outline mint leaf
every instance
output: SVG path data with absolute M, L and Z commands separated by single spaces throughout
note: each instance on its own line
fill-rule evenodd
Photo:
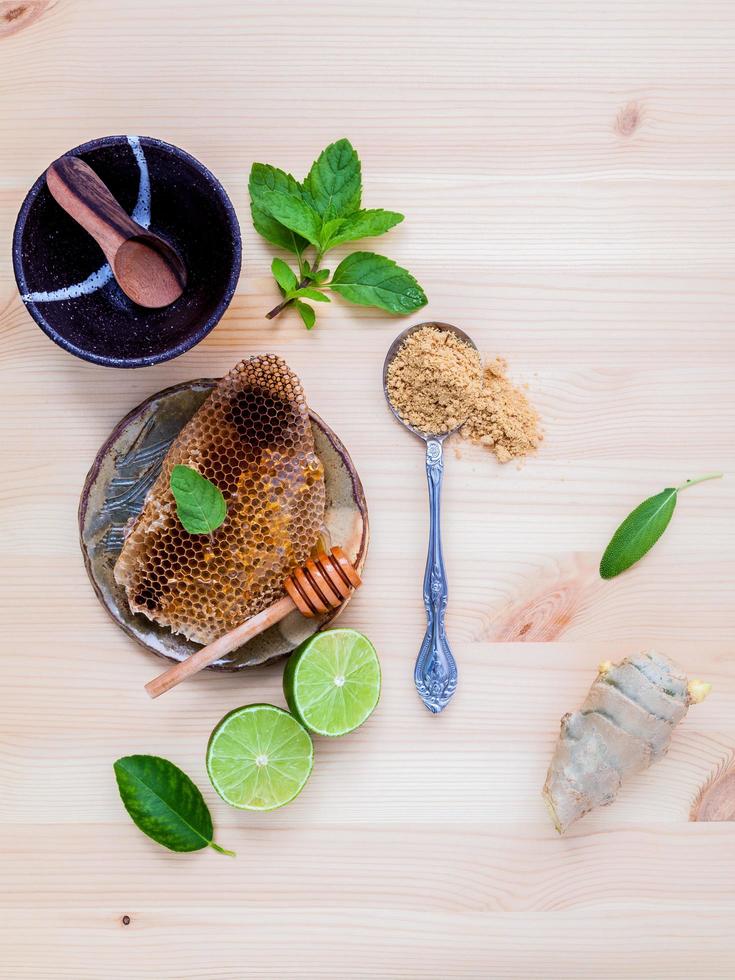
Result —
M 321 219 L 318 213 L 307 203 L 301 198 L 300 194 L 290 190 L 274 189 L 262 189 L 258 196 L 258 204 L 283 226 L 315 245 L 319 245 L 321 226 Z
M 200 790 L 184 772 L 166 759 L 149 755 L 133 755 L 118 759 L 113 766 L 120 796 L 128 814 L 141 831 L 158 843 L 175 852 L 191 852 L 209 846 L 222 853 L 234 856 L 234 852 L 225 850 L 213 842 L 213 826 L 211 816 Z
M 316 272 L 307 269 L 304 273 L 304 277 L 313 282 L 320 284 L 325 282 L 329 278 L 330 272 L 328 269 L 322 269 Z
M 326 220 L 339 216 L 347 215 L 359 209 L 361 198 L 361 168 L 359 159 L 353 147 L 347 139 L 342 139 L 327 147 L 313 164 L 304 182 L 304 190 L 317 212 Z
M 298 281 L 296 276 L 289 266 L 285 262 L 279 258 L 274 258 L 271 267 L 272 273 L 276 281 L 283 291 L 287 293 L 294 289 L 298 286 Z
M 330 243 L 332 236 L 336 234 L 343 226 L 345 219 L 341 217 L 337 217 L 323 222 L 320 237 L 322 253 L 330 247 Z
M 214 531 L 224 522 L 227 512 L 227 506 L 220 489 L 195 470 L 185 465 L 175 465 L 170 473 L 170 486 L 177 505 L 177 515 L 184 529 L 192 534 L 208 534 Z
M 325 250 L 347 242 L 382 235 L 405 219 L 402 214 L 381 209 L 370 209 L 358 211 L 341 220 L 340 224 L 329 232 L 329 237 L 325 240 L 326 225 L 323 229 L 322 246 Z
M 258 205 L 251 204 L 251 214 L 254 228 L 264 238 L 272 244 L 299 255 L 308 245 L 308 241 L 284 226 Z
M 603 579 L 613 578 L 629 568 L 643 557 L 659 539 L 667 528 L 675 509 L 679 492 L 698 483 L 722 477 L 720 472 L 688 481 L 676 488 L 666 488 L 660 493 L 645 500 L 629 514 L 616 530 L 605 551 L 600 563 L 600 574 Z
M 427 299 L 421 287 L 410 273 L 386 257 L 371 252 L 355 252 L 343 260 L 336 269 L 329 286 L 352 303 L 378 307 L 394 313 L 404 314 L 412 312 L 427 304 Z
M 299 297 L 311 299 L 318 302 L 331 302 L 329 298 L 323 293 L 317 289 L 310 287 L 303 287 L 296 290 L 291 294 L 295 297 Z
M 307 329 L 310 330 L 314 327 L 316 319 L 316 315 L 313 309 L 307 304 L 299 300 L 295 300 L 294 305 L 298 312 Z
M 309 244 L 307 240 L 276 220 L 264 206 L 262 200 L 263 191 L 281 190 L 298 195 L 303 195 L 300 186 L 293 176 L 279 169 L 266 164 L 254 163 L 251 169 L 249 181 L 249 189 L 251 201 L 251 212 L 254 226 L 257 232 L 269 242 L 299 255 Z

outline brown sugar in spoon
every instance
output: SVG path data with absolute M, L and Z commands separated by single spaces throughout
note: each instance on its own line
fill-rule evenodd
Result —
M 309 619 L 337 608 L 362 584 L 359 574 L 342 550 L 334 546 L 329 555 L 321 554 L 293 572 L 285 581 L 284 586 L 287 594 L 271 606 L 201 649 L 182 662 L 176 664 L 146 684 L 145 688 L 151 698 L 156 698 L 221 657 L 231 652 L 296 610 Z
M 156 308 L 168 306 L 181 296 L 188 280 L 185 267 L 177 252 L 160 237 L 146 230 L 128 215 L 94 171 L 79 157 L 64 156 L 52 163 L 46 173 L 46 184 L 55 200 L 100 246 L 120 287 L 133 302 L 143 307 Z

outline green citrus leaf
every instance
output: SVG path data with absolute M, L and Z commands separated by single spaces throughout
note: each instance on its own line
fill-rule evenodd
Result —
M 603 555 L 600 564 L 600 575 L 605 579 L 613 578 L 633 565 L 649 551 L 665 531 L 673 515 L 677 499 L 677 488 L 667 488 L 660 493 L 645 500 L 628 515 L 615 532 Z
M 133 755 L 118 759 L 114 764 L 114 770 L 122 802 L 133 821 L 141 831 L 158 843 L 173 851 L 188 852 L 210 846 L 222 853 L 233 855 L 213 842 L 213 826 L 211 816 L 201 792 L 188 776 L 168 760 L 151 755 Z
M 322 242 L 325 250 L 347 242 L 354 241 L 364 238 L 380 236 L 405 219 L 399 212 L 386 211 L 382 209 L 371 209 L 358 211 L 344 218 L 334 227 L 330 221 L 328 229 L 325 224 L 322 234 L 328 233 L 329 237 Z
M 265 164 L 253 163 L 249 180 L 252 219 L 256 231 L 269 242 L 296 254 L 300 254 L 308 245 L 307 240 L 276 220 L 265 207 L 262 200 L 262 195 L 265 191 L 280 190 L 302 197 L 302 190 L 293 176 L 279 169 Z
M 274 258 L 272 262 L 271 270 L 276 281 L 283 291 L 287 293 L 298 286 L 298 280 L 296 276 L 289 266 L 284 261 L 279 258 Z
M 327 147 L 313 164 L 303 184 L 305 193 L 313 206 L 325 221 L 341 216 L 349 215 L 360 208 L 361 194 L 361 168 L 359 159 L 355 150 L 347 139 L 342 139 Z
M 314 327 L 316 319 L 315 311 L 307 304 L 299 300 L 295 300 L 294 305 L 298 312 L 307 329 L 310 330 Z
M 184 529 L 192 534 L 208 534 L 214 531 L 224 522 L 227 512 L 227 506 L 220 489 L 195 470 L 185 465 L 175 465 L 170 474 L 170 486 L 177 505 L 177 515 Z
M 362 305 L 378 307 L 394 313 L 405 314 L 413 312 L 426 304 L 427 300 L 422 288 L 408 271 L 398 266 L 393 260 L 375 253 L 365 252 L 355 252 L 343 260 L 336 269 L 329 287 L 351 302 Z

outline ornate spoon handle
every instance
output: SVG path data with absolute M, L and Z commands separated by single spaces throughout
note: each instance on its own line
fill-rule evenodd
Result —
M 426 445 L 426 467 L 428 483 L 430 511 L 430 538 L 423 587 L 423 595 L 429 624 L 417 658 L 414 674 L 415 685 L 422 699 L 431 712 L 438 713 L 445 708 L 455 691 L 457 682 L 457 667 L 446 638 L 444 619 L 448 598 L 448 588 L 442 553 L 440 517 L 441 493 L 443 470 L 443 451 L 441 439 L 428 439 Z

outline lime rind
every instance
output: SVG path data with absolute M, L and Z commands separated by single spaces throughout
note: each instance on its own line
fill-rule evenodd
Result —
M 235 709 L 223 718 L 212 733 L 207 750 L 207 769 L 212 785 L 225 802 L 239 809 L 266 811 L 276 809 L 289 803 L 300 793 L 313 768 L 313 744 L 308 733 L 298 719 L 281 708 L 266 704 L 256 704 Z
M 313 733 L 329 737 L 337 737 L 352 732 L 366 721 L 378 703 L 381 684 L 380 666 L 375 649 L 365 636 L 353 630 L 345 628 L 319 633 L 307 640 L 290 658 L 284 676 L 284 692 L 292 713 Z

